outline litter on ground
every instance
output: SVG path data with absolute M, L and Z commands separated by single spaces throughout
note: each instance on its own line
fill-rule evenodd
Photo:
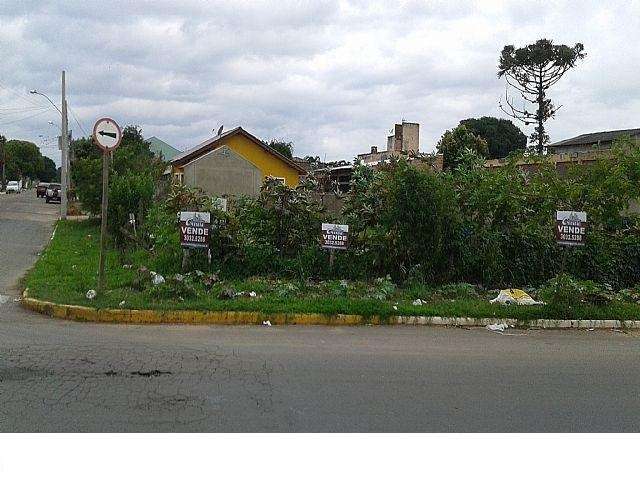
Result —
M 518 289 L 506 289 L 500 291 L 498 296 L 490 301 L 490 303 L 498 303 L 504 305 L 509 305 L 513 304 L 518 305 L 543 305 L 544 302 L 534 300 L 529 294 L 522 290 Z
M 496 324 L 498 323 L 494 324 L 490 324 L 486 326 L 487 329 L 491 331 L 495 331 L 502 332 L 508 328 L 509 328 L 507 324 L 505 323 Z
M 510 327 L 508 324 L 504 323 L 489 324 L 485 328 L 500 335 L 511 336 L 525 336 L 527 333 L 504 333 L 509 328 L 515 328 L 512 326 Z

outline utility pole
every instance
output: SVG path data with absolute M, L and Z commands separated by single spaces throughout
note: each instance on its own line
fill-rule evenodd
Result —
M 63 69 L 62 74 L 61 96 L 62 100 L 61 105 L 62 109 L 61 113 L 62 117 L 61 132 L 61 210 L 60 217 L 66 220 L 68 208 L 67 206 L 68 198 L 67 194 L 68 182 L 68 157 L 69 147 L 67 110 L 66 93 L 65 72 Z
M 1 134 L 0 136 L 0 162 L 2 166 L 2 170 L 1 175 L 2 179 L 1 186 L 3 189 L 6 184 L 5 167 L 6 162 L 5 147 L 5 139 Z

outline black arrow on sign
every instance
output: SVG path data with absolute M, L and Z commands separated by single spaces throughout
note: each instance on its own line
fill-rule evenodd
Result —
M 106 132 L 102 130 L 98 132 L 98 134 L 103 136 L 107 136 L 111 137 L 115 139 L 117 135 L 116 133 L 110 132 Z

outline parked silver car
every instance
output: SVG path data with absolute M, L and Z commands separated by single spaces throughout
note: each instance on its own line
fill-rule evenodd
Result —
M 6 192 L 7 194 L 12 193 L 21 193 L 21 187 L 20 182 L 16 181 L 9 181 L 7 184 L 6 188 Z

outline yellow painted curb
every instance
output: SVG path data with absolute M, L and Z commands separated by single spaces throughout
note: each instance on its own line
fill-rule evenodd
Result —
M 22 305 L 26 308 L 33 311 L 58 318 L 76 321 L 111 323 L 158 324 L 200 324 L 223 325 L 258 325 L 265 321 L 269 321 L 273 325 L 329 325 L 340 326 L 374 324 L 382 324 L 380 317 L 367 317 L 360 315 L 353 315 L 339 314 L 334 315 L 289 313 L 269 314 L 258 312 L 177 310 L 171 311 L 123 309 L 98 309 L 90 307 L 71 305 L 63 305 L 28 297 L 26 290 L 22 300 Z
M 272 313 L 232 311 L 205 311 L 183 310 L 163 311 L 159 310 L 103 309 L 73 305 L 63 305 L 31 298 L 25 289 L 22 299 L 22 305 L 32 311 L 58 318 L 83 322 L 138 324 L 260 325 L 268 320 L 272 325 L 317 325 L 338 326 L 379 325 L 383 324 L 394 325 L 458 326 L 481 327 L 497 323 L 506 323 L 517 327 L 551 329 L 640 329 L 640 321 L 598 320 L 560 320 L 540 319 L 523 322 L 514 319 L 492 318 L 421 316 L 393 316 L 389 317 L 342 314 L 284 313 Z

